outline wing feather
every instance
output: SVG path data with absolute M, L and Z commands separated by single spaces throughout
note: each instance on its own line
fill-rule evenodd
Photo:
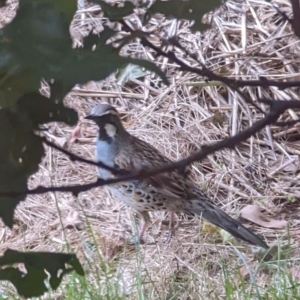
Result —
M 130 172 L 144 170 L 149 170 L 173 162 L 164 156 L 155 148 L 151 145 L 141 140 L 139 140 L 132 136 L 133 140 L 131 143 L 125 143 L 131 146 L 131 148 L 123 148 L 115 158 L 115 162 L 120 168 Z M 159 193 L 166 196 L 175 198 L 188 199 L 189 191 L 187 184 L 187 178 L 185 178 L 176 170 L 166 173 L 161 173 L 145 179 L 135 181 L 136 187 L 145 189 L 155 187 Z

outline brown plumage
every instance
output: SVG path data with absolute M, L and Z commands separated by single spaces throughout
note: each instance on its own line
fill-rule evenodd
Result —
M 255 245 L 267 248 L 265 242 L 251 231 L 235 220 L 213 204 L 207 196 L 200 190 L 195 185 L 190 178 L 188 173 L 176 170 L 156 175 L 146 179 L 119 183 L 108 186 L 113 195 L 140 213 L 144 219 L 145 222 L 140 232 L 140 238 L 142 238 L 148 219 L 148 211 L 162 210 L 171 212 L 170 233 L 170 238 L 173 231 L 173 212 L 181 212 L 195 216 L 200 216 L 215 225 L 229 232 L 235 237 Z M 152 169 L 173 162 L 160 153 L 156 148 L 132 135 L 127 132 L 123 126 L 116 109 L 108 104 L 102 104 L 94 107 L 90 115 L 85 118 L 95 121 L 99 128 L 96 155 L 98 160 L 110 166 L 114 166 L 129 171 Z M 115 177 L 108 171 L 99 167 L 99 175 L 103 178 L 108 178 Z

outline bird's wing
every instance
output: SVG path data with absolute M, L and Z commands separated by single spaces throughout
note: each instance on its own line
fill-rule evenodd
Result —
M 135 146 L 130 149 L 122 149 L 116 157 L 115 162 L 120 168 L 130 172 L 144 170 L 149 170 L 171 163 L 171 160 L 159 153 L 157 149 L 143 141 L 136 139 L 131 145 Z M 166 196 L 171 197 L 185 199 L 188 197 L 188 188 L 186 178 L 176 170 L 174 171 L 165 173 L 161 173 L 148 178 L 135 181 L 135 185 L 139 188 L 147 189 L 147 187 L 156 188 L 158 192 Z

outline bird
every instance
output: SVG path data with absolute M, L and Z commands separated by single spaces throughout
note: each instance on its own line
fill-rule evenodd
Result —
M 198 216 L 228 232 L 236 238 L 257 246 L 268 249 L 268 247 L 264 240 L 243 225 L 239 221 L 232 218 L 226 213 L 215 205 L 203 191 L 198 188 L 192 180 L 189 173 L 182 170 L 175 169 L 164 173 L 160 173 L 146 178 L 119 182 L 107 186 L 113 196 L 135 210 L 141 215 L 143 222 L 139 232 L 139 241 L 141 241 L 149 221 L 149 212 L 154 211 L 165 211 L 170 213 L 170 223 L 169 228 L 171 237 L 174 227 L 174 213 L 183 213 L 192 216 Z M 163 155 L 155 147 L 133 135 L 128 132 L 123 125 L 118 110 L 113 106 L 109 104 L 97 104 L 85 118 L 94 121 L 98 127 L 98 134 L 96 144 L 96 160 L 110 167 L 129 172 L 134 172 L 150 170 L 172 163 L 172 160 Z M 117 176 L 110 171 L 102 167 L 98 167 L 99 176 L 103 179 L 115 178 Z

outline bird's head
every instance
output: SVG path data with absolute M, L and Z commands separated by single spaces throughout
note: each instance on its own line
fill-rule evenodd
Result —
M 108 104 L 98 104 L 92 109 L 90 114 L 85 117 L 85 119 L 93 120 L 98 126 L 100 131 L 100 136 L 104 137 L 107 136 L 107 138 L 114 138 L 120 131 L 124 131 L 124 129 L 122 125 L 118 111 L 112 106 Z

